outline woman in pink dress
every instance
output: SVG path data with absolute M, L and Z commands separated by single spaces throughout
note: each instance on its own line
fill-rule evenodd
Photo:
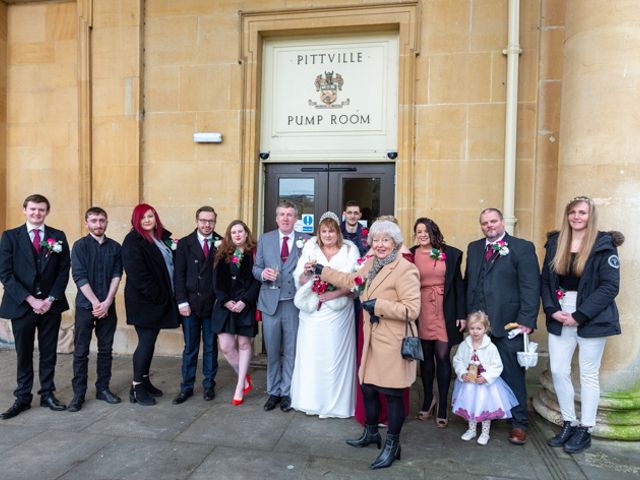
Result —
M 451 348 L 462 341 L 462 333 L 466 325 L 465 295 L 461 272 L 462 252 L 458 249 L 447 245 L 437 224 L 431 219 L 422 217 L 417 219 L 414 225 L 414 232 L 418 245 L 411 248 L 421 279 L 421 309 L 418 321 L 418 328 L 425 360 L 420 364 L 423 387 L 423 404 L 417 419 L 424 421 L 436 416 L 436 424 L 440 429 L 448 426 L 448 394 L 451 382 L 452 368 L 450 356 Z M 433 387 L 434 377 L 438 381 L 438 396 L 434 396 Z

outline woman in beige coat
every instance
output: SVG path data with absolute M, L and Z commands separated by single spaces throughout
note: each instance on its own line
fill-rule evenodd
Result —
M 392 222 L 383 220 L 374 222 L 369 232 L 369 241 L 374 255 L 366 261 L 360 270 L 352 274 L 335 271 L 327 266 L 307 264 L 309 272 L 314 269 L 321 279 L 337 287 L 358 289 L 365 313 L 364 323 L 364 342 L 359 377 L 365 406 L 366 420 L 364 432 L 359 439 L 346 441 L 349 445 L 360 448 L 375 442 L 380 449 L 381 440 L 377 424 L 380 407 L 379 392 L 385 395 L 388 405 L 388 434 L 383 450 L 370 467 L 374 469 L 389 467 L 400 454 L 399 436 L 405 416 L 402 394 L 404 389 L 412 385 L 416 378 L 416 362 L 403 359 L 401 355 L 401 343 L 405 333 L 405 316 L 407 315 L 415 333 L 415 320 L 418 316 L 420 307 L 420 282 L 418 269 L 398 252 L 404 240 L 398 226 Z

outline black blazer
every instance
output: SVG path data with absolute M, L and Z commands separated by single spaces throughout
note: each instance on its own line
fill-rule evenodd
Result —
M 20 318 L 32 309 L 25 299 L 30 295 L 40 299 L 46 299 L 49 295 L 56 298 L 48 312 L 59 314 L 69 309 L 69 305 L 64 293 L 69 280 L 70 258 L 70 252 L 68 243 L 64 232 L 48 226 L 44 227 L 44 240 L 51 238 L 62 243 L 62 250 L 59 254 L 42 247 L 39 258 L 37 258 L 26 225 L 5 231 L 0 241 L 0 280 L 5 288 L 0 308 L 0 317 L 11 319 Z
M 161 253 L 155 243 L 150 243 L 136 231 L 132 229 L 126 236 L 122 245 L 122 257 L 124 269 L 127 275 L 124 293 L 127 318 L 127 324 L 143 327 L 160 329 L 165 328 L 175 328 L 179 326 L 179 314 L 172 290 L 168 271 Z M 162 241 L 169 241 L 171 233 L 165 230 Z
M 250 327 L 256 322 L 256 306 L 261 285 L 259 281 L 255 279 L 252 273 L 254 261 L 253 252 L 246 252 L 242 260 L 238 274 L 234 280 L 231 276 L 231 265 L 224 260 L 220 260 L 214 270 L 215 280 L 216 301 L 214 306 L 212 318 L 213 318 L 214 330 L 219 330 L 231 315 L 237 326 Z M 242 300 L 247 306 L 239 313 L 233 313 L 223 306 L 229 300 L 238 301 Z
M 211 247 L 207 261 L 205 261 L 203 248 L 198 239 L 196 229 L 191 234 L 181 239 L 178 244 L 175 257 L 174 281 L 177 303 L 189 302 L 192 313 L 201 317 L 210 318 L 215 300 L 215 293 L 213 283 L 213 260 L 216 250 L 215 246 Z M 214 242 L 221 237 L 214 231 L 212 237 Z
M 456 320 L 466 318 L 466 303 L 463 279 L 461 271 L 462 251 L 454 247 L 446 245 L 444 248 L 446 269 L 445 276 L 444 295 L 443 306 L 448 342 L 450 346 L 458 345 L 463 339 L 463 334 L 456 325 Z M 414 246 L 409 249 L 414 255 L 418 246 Z
M 532 242 L 505 234 L 504 240 L 509 251 L 507 255 L 502 256 L 495 252 L 491 258 L 483 282 L 480 280 L 485 262 L 486 241 L 484 238 L 470 243 L 468 247 L 464 282 L 465 282 L 468 313 L 478 308 L 478 302 L 481 294 L 484 293 L 487 313 L 491 324 L 491 335 L 498 337 L 506 336 L 505 325 L 512 322 L 535 329 L 540 301 L 540 272 L 535 248 Z

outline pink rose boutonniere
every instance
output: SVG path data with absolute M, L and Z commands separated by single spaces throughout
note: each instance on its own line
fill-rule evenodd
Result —
M 243 258 L 243 251 L 238 248 L 236 248 L 231 259 L 231 263 L 235 264 L 239 269 L 241 262 Z
M 52 253 L 60 253 L 62 250 L 62 246 L 63 242 L 60 240 L 57 241 L 53 238 L 48 238 L 47 240 L 43 240 L 40 245 L 48 250 L 45 256 L 49 256 Z
M 509 254 L 509 252 L 508 243 L 503 240 L 499 240 L 491 245 L 494 252 L 495 253 L 496 252 L 501 256 L 505 256 Z
M 559 287 L 555 292 L 557 299 L 561 301 L 564 297 L 566 293 L 566 289 L 562 288 L 564 287 Z
M 365 237 L 367 237 L 369 232 L 367 228 L 363 228 L 362 231 L 362 235 Z

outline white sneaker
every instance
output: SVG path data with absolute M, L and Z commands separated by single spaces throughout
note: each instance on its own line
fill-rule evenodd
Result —
M 482 432 L 477 441 L 478 444 L 483 446 L 487 444 L 490 438 L 489 434 L 483 433 Z
M 461 439 L 465 441 L 469 441 L 476 437 L 477 433 L 476 429 L 475 428 L 473 429 L 469 429 L 464 432 L 461 437 Z

